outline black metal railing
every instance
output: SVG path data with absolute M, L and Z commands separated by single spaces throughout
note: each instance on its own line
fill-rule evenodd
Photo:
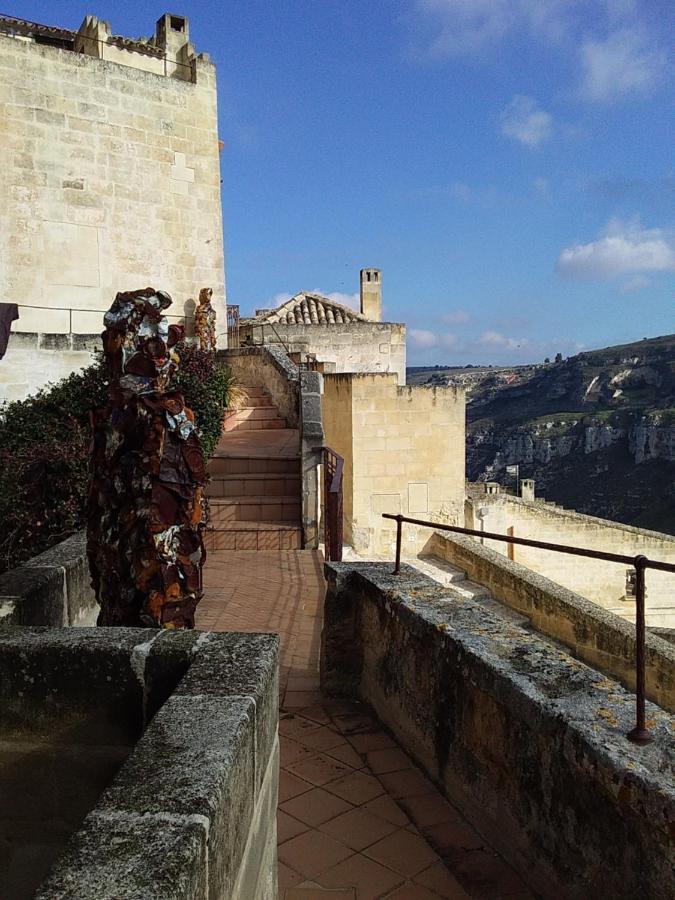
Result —
M 324 536 L 325 550 L 325 556 L 328 561 L 338 562 L 342 560 L 343 538 L 343 476 L 344 460 L 339 454 L 327 447 L 322 447 L 323 475 Z
M 401 575 L 401 554 L 402 526 L 404 522 L 443 531 L 499 541 L 513 545 L 518 545 L 634 566 L 635 572 L 636 628 L 635 670 L 636 692 L 636 725 L 627 735 L 628 739 L 637 744 L 646 744 L 653 740 L 646 726 L 646 676 L 645 643 L 646 630 L 645 621 L 645 573 L 648 568 L 660 571 L 675 573 L 675 564 L 650 559 L 643 555 L 632 556 L 528 539 L 481 531 L 416 519 L 404 516 L 384 513 L 381 517 L 397 521 L 396 557 L 393 575 Z

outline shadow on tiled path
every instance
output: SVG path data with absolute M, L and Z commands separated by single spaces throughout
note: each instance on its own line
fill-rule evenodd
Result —
M 384 897 L 399 900 L 437 900 L 441 898 L 485 900 L 535 900 L 519 877 L 489 846 L 453 806 L 449 804 L 371 716 L 357 704 L 324 699 L 319 689 L 319 657 L 324 593 L 323 564 L 320 552 L 300 551 L 217 551 L 210 553 L 204 573 L 205 596 L 197 611 L 198 629 L 278 632 L 281 638 L 280 725 L 281 764 L 278 819 L 279 863 L 279 895 L 282 900 L 367 900 Z

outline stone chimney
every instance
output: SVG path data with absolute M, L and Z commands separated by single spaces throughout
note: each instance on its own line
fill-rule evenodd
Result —
M 520 495 L 521 499 L 531 502 L 535 500 L 535 481 L 531 479 L 520 479 Z
M 382 280 L 381 271 L 377 269 L 362 269 L 360 272 L 360 313 L 370 320 L 380 322 L 382 317 L 381 284 Z

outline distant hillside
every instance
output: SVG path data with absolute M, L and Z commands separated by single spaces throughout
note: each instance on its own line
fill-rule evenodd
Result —
M 427 373 L 426 383 L 462 382 L 467 388 L 467 476 L 472 480 L 499 480 L 508 483 L 504 467 L 518 463 L 521 477 L 535 478 L 538 494 L 579 511 L 675 534 L 675 334 L 582 353 L 557 363 L 521 367 Z

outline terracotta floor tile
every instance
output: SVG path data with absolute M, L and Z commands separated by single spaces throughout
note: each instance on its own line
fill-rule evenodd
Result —
M 518 896 L 519 891 L 527 892 L 527 889 L 518 875 L 494 852 L 487 850 L 476 850 L 454 858 L 450 864 L 453 874 L 468 894 L 475 900 L 496 900 L 514 893 Z
M 385 794 L 362 805 L 363 809 L 391 823 L 400 827 L 404 827 L 409 824 L 409 820 L 406 814 L 391 797 Z
M 366 761 L 371 771 L 375 774 L 383 774 L 409 768 L 413 765 L 408 756 L 398 748 L 385 748 L 371 751 L 366 754 Z
M 355 854 L 321 875 L 320 880 L 321 884 L 327 887 L 352 887 L 356 889 L 358 900 L 374 900 L 383 896 L 404 880 L 398 874 L 361 854 Z
M 434 792 L 400 799 L 400 803 L 417 827 L 426 829 L 427 827 L 439 825 L 445 823 L 453 823 L 460 826 L 464 821 L 460 813 L 452 806 L 437 792 Z
M 382 864 L 407 877 L 413 877 L 439 859 L 422 837 L 412 833 L 406 829 L 401 829 L 385 837 L 364 851 L 364 855 Z
M 339 778 L 353 770 L 336 760 L 322 754 L 318 754 L 299 760 L 288 767 L 288 771 L 316 786 L 322 786 Z
M 281 862 L 302 874 L 307 878 L 314 878 L 337 864 L 351 855 L 351 850 L 325 833 L 314 830 L 310 830 L 286 842 L 279 847 L 279 858 Z
M 450 900 L 471 900 L 470 896 L 450 872 L 442 862 L 436 862 L 427 869 L 417 874 L 413 880 L 433 891 L 440 897 Z
M 407 882 L 393 891 L 393 892 L 386 894 L 386 900 L 439 900 L 439 895 L 432 892 L 420 884 L 413 882 Z
M 288 684 L 288 689 L 292 691 L 309 691 L 317 690 L 319 686 L 318 674 L 316 677 L 307 676 L 303 677 L 289 677 Z
M 282 769 L 279 775 L 279 803 L 282 803 L 295 797 L 311 790 L 312 786 L 306 782 L 289 772 Z
M 464 821 L 458 822 L 447 822 L 423 828 L 425 835 L 443 858 L 450 860 L 472 851 L 484 849 L 485 843 L 479 834 Z
M 419 770 L 415 769 L 408 769 L 395 772 L 379 775 L 381 781 L 387 792 L 392 798 L 397 799 L 411 797 L 433 792 L 436 791 L 430 781 L 423 776 Z
M 354 771 L 326 785 L 326 790 L 346 800 L 355 805 L 360 805 L 367 802 L 384 793 L 382 786 L 378 780 L 373 776 L 360 771 Z
M 397 829 L 396 826 L 360 808 L 350 810 L 323 824 L 320 829 L 356 851 L 361 851 L 370 846 Z
M 300 883 L 304 880 L 304 876 L 301 875 L 282 863 L 279 863 L 278 868 L 278 882 L 279 890 L 283 893 L 284 889 Z
M 360 733 L 347 735 L 349 741 L 358 752 L 364 753 L 379 749 L 396 747 L 394 741 L 385 733 L 381 731 L 376 731 L 371 733 Z
M 292 763 L 312 755 L 316 750 L 305 746 L 281 734 L 280 739 L 280 764 L 282 768 L 288 768 Z
M 288 690 L 285 695 L 284 702 L 285 707 L 290 709 L 306 707 L 321 702 L 322 696 L 318 690 L 304 691 L 292 691 Z
M 281 715 L 279 723 L 279 734 L 289 737 L 301 743 L 304 735 L 316 730 L 321 726 L 315 722 L 301 717 L 301 716 L 291 713 L 286 715 Z
M 298 710 L 298 714 L 309 720 L 320 724 L 329 726 L 333 731 L 337 732 L 337 729 L 333 726 L 331 718 L 324 707 L 323 702 L 320 706 L 305 707 Z
M 309 826 L 301 822 L 279 809 L 277 812 L 277 843 L 281 844 L 290 839 L 307 830 Z
M 324 752 L 328 755 L 344 763 L 354 769 L 359 769 L 365 766 L 363 759 L 353 748 L 350 744 L 345 743 L 336 747 L 326 749 Z
M 327 726 L 322 726 L 317 730 L 311 730 L 298 735 L 296 740 L 306 746 L 314 749 L 318 751 L 323 751 L 340 746 L 345 746 L 347 743 L 340 733 Z
M 353 807 L 350 803 L 320 788 L 314 788 L 307 792 L 282 803 L 281 809 L 309 826 L 316 827 Z
M 318 887 L 306 887 L 300 885 L 295 888 L 287 889 L 283 896 L 283 900 L 356 900 L 355 890 L 351 889 L 343 889 L 337 890 Z

